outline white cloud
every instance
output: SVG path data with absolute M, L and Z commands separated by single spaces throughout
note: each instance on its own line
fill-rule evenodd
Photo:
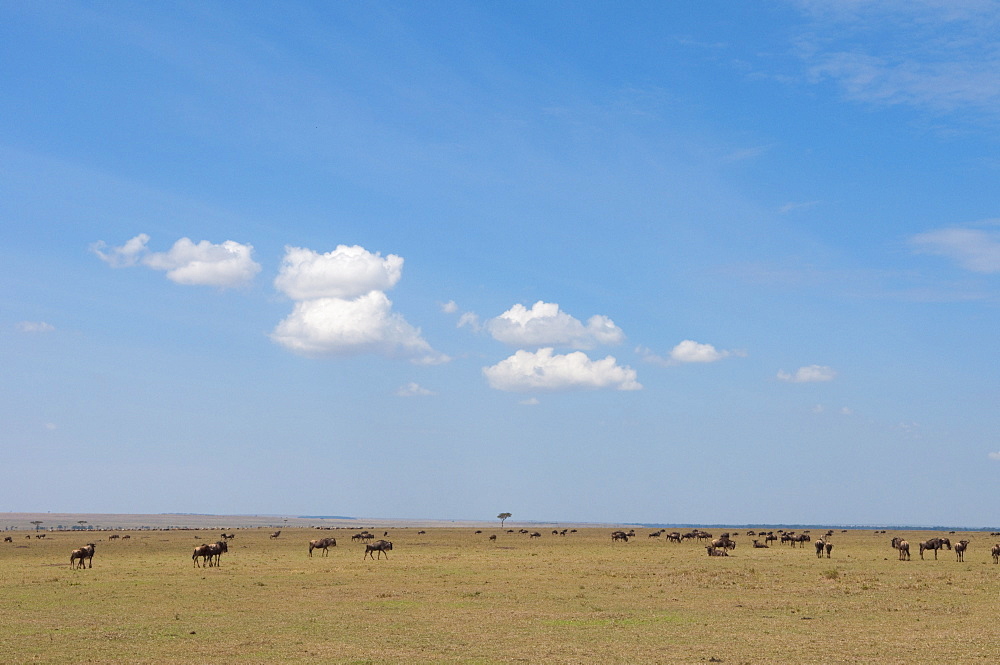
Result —
M 261 266 L 252 259 L 253 246 L 229 240 L 217 245 L 207 241 L 195 243 L 188 238 L 181 238 L 166 252 L 150 252 L 148 248 L 149 235 L 140 233 L 122 246 L 105 250 L 105 243 L 99 242 L 92 245 L 91 250 L 100 258 L 113 267 L 129 267 L 140 264 L 155 270 L 166 271 L 167 278 L 179 284 L 215 286 L 225 288 L 238 286 L 249 282 L 261 271 Z
M 526 406 L 534 406 L 540 404 L 540 402 L 536 397 L 532 397 L 519 401 L 519 404 Z
M 456 303 L 452 300 L 441 304 L 441 311 L 444 313 L 454 313 L 458 311 L 458 307 Z
M 472 312 L 465 312 L 460 317 L 456 327 L 460 328 L 466 326 L 470 327 L 473 331 L 477 332 L 481 331 L 481 327 L 478 315 Z
M 987 454 L 990 459 L 1000 461 L 1000 452 L 991 452 Z
M 251 245 L 228 241 L 218 245 L 203 240 L 196 244 L 187 238 L 180 238 L 166 253 L 151 253 L 142 260 L 143 264 L 153 269 L 167 271 L 167 277 L 176 283 L 186 285 L 203 285 L 223 287 L 233 287 L 250 282 L 262 267 L 251 258 L 253 249 Z
M 841 415 L 848 416 L 853 415 L 853 410 L 850 408 L 845 406 L 841 408 L 839 412 Z
M 824 382 L 833 380 L 837 375 L 836 371 L 827 366 L 813 365 L 801 367 L 793 374 L 791 374 L 782 370 L 777 373 L 777 378 L 783 381 L 797 383 Z
M 490 386 L 499 390 L 515 392 L 550 391 L 585 389 L 614 388 L 620 390 L 637 390 L 643 387 L 636 381 L 636 372 L 628 367 L 620 367 L 612 355 L 595 362 L 582 352 L 577 351 L 564 355 L 554 354 L 552 348 L 543 348 L 535 352 L 520 350 L 508 358 L 493 366 L 484 368 L 483 372 Z
M 710 344 L 697 343 L 691 340 L 684 340 L 674 347 L 670 354 L 670 358 L 679 363 L 706 363 L 715 362 L 729 356 L 731 352 L 725 351 L 720 351 Z
M 26 333 L 45 333 L 54 331 L 55 327 L 49 323 L 41 321 L 37 322 L 23 321 L 16 324 L 19 331 Z
M 411 382 L 395 390 L 395 395 L 402 397 L 407 397 L 430 396 L 437 394 L 425 388 L 414 382 Z
M 403 264 L 402 257 L 391 254 L 383 258 L 380 253 L 372 253 L 359 246 L 339 245 L 334 251 L 322 254 L 304 248 L 288 247 L 277 277 L 274 282 L 276 288 L 294 300 L 307 300 L 317 298 L 352 298 L 374 291 L 384 291 L 392 288 L 400 280 Z
M 710 344 L 700 343 L 690 340 L 684 340 L 673 348 L 666 358 L 655 354 L 647 348 L 641 346 L 635 350 L 642 355 L 645 361 L 665 366 L 672 366 L 687 363 L 709 363 L 718 361 L 731 356 L 743 356 L 746 352 L 739 351 L 719 350 Z
M 50 431 L 54 431 L 57 429 L 57 425 L 54 423 L 48 422 L 50 423 L 46 423 L 42 426 L 47 430 Z
M 136 265 L 140 258 L 148 252 L 147 245 L 150 238 L 147 234 L 142 233 L 127 241 L 123 246 L 104 251 L 107 244 L 103 241 L 99 241 L 91 245 L 90 249 L 101 259 L 113 267 L 126 267 Z
M 1000 272 L 1000 232 L 966 228 L 944 228 L 915 235 L 909 240 L 918 252 L 942 256 L 954 260 L 963 268 L 973 272 L 990 274 Z
M 273 340 L 291 350 L 306 356 L 346 356 L 368 353 L 407 358 L 416 363 L 433 364 L 447 361 L 448 357 L 434 351 L 421 336 L 420 330 L 412 326 L 400 315 L 391 311 L 392 303 L 382 291 L 372 291 L 355 299 L 331 298 L 317 298 L 296 303 L 293 312 L 277 326 L 271 335 Z
M 586 326 L 560 309 L 558 304 L 538 301 L 529 309 L 520 304 L 516 304 L 501 315 L 486 322 L 485 326 L 492 336 L 499 341 L 515 346 L 566 346 L 574 348 L 588 349 L 600 344 L 618 344 L 624 339 L 624 333 L 606 316 L 596 315 L 588 319 Z

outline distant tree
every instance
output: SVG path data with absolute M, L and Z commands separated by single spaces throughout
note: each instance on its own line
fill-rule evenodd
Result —
M 501 528 L 503 528 L 505 520 L 511 517 L 512 515 L 511 513 L 507 512 L 503 512 L 499 514 L 498 514 L 497 518 L 501 520 Z
M 37 532 L 40 528 L 40 525 L 44 522 L 39 520 L 34 520 L 36 521 L 31 521 L 30 523 L 35 525 Z

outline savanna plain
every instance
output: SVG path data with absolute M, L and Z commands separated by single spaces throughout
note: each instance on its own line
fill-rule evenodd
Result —
M 47 531 L 44 539 L 25 529 L 2 533 L 13 538 L 0 546 L 0 651 L 8 663 L 173 663 L 208 662 L 247 663 L 829 663 L 994 662 L 1000 654 L 1000 571 L 989 551 L 1000 539 L 983 532 L 957 533 L 909 531 L 835 530 L 831 558 L 818 558 L 812 543 L 754 548 L 746 529 L 709 529 L 717 536 L 728 530 L 738 545 L 725 557 L 710 557 L 698 541 L 669 542 L 640 527 L 628 542 L 612 542 L 612 528 L 581 527 L 559 536 L 562 526 L 527 526 L 540 537 L 518 532 L 523 524 L 470 527 L 377 526 L 371 530 L 394 547 L 376 560 L 365 556 L 365 545 L 351 537 L 363 528 L 284 528 L 276 539 L 269 528 L 236 528 L 218 567 L 197 567 L 191 557 L 195 545 L 220 540 L 216 530 Z M 936 536 L 971 540 L 963 563 L 948 549 L 920 558 L 917 542 Z M 70 551 L 91 541 L 96 545 L 92 568 L 70 569 Z M 889 540 L 897 535 L 911 542 L 912 561 L 900 561 Z M 336 537 L 337 546 L 308 556 L 309 540 Z

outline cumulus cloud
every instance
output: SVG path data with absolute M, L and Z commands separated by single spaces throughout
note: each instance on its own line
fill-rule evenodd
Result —
M 402 397 L 408 397 L 431 396 L 436 394 L 434 392 L 421 386 L 415 382 L 411 382 L 395 390 L 395 395 Z
M 334 251 L 321 254 L 309 249 L 293 247 L 286 247 L 285 255 L 274 283 L 276 288 L 294 300 L 305 300 L 328 297 L 341 298 L 354 298 L 372 291 L 384 291 L 393 288 L 401 277 L 403 262 L 401 257 L 391 254 L 383 258 L 379 252 L 372 253 L 359 246 L 339 245 Z
M 915 235 L 909 241 L 917 252 L 942 256 L 957 262 L 962 268 L 973 272 L 989 274 L 1000 272 L 1000 232 L 981 229 L 963 228 L 955 227 L 935 230 Z
M 151 252 L 148 248 L 149 235 L 139 234 L 120 247 L 107 249 L 103 242 L 96 243 L 90 247 L 98 257 L 113 267 L 128 267 L 140 264 L 155 270 L 165 271 L 167 278 L 179 284 L 216 286 L 223 288 L 235 287 L 249 282 L 261 271 L 261 266 L 252 259 L 253 246 L 228 240 L 218 245 L 205 240 L 195 243 L 187 237 L 179 239 L 167 252 Z
M 560 309 L 558 304 L 538 301 L 529 309 L 520 304 L 516 304 L 501 315 L 486 322 L 485 327 L 496 340 L 515 346 L 565 346 L 573 348 L 588 349 L 600 344 L 618 344 L 624 339 L 624 333 L 608 317 L 601 315 L 592 316 L 585 325 Z
M 495 389 L 514 392 L 551 391 L 582 389 L 614 388 L 620 390 L 637 390 L 643 387 L 636 381 L 636 372 L 632 368 L 619 366 L 615 358 L 611 356 L 596 361 L 579 351 L 564 355 L 554 354 L 552 348 L 543 348 L 535 352 L 520 350 L 508 358 L 493 366 L 484 368 L 483 372 L 490 386 Z
M 440 305 L 442 312 L 450 314 L 458 311 L 458 305 L 452 300 L 447 302 Z
M 638 348 L 637 352 L 648 362 L 666 366 L 688 363 L 712 363 L 731 356 L 746 355 L 740 351 L 733 351 L 716 349 L 712 344 L 700 343 L 690 340 L 683 340 L 672 349 L 666 358 L 662 357 L 643 347 Z
M 392 311 L 392 303 L 383 290 L 393 287 L 401 277 L 403 259 L 395 255 L 382 256 L 359 247 L 340 245 L 334 251 L 322 254 L 308 249 L 288 247 L 275 283 L 276 288 L 297 301 L 291 314 L 279 323 L 271 335 L 272 340 L 297 353 L 311 357 L 360 355 L 369 353 L 393 357 L 402 357 L 419 364 L 445 363 L 450 358 L 433 350 L 423 338 L 419 329 L 409 324 L 402 315 Z
M 792 374 L 782 370 L 777 373 L 777 378 L 783 381 L 795 383 L 824 382 L 833 380 L 837 375 L 836 371 L 827 366 L 813 365 L 801 367 Z
M 421 336 L 420 330 L 412 326 L 399 314 L 391 311 L 392 303 L 382 291 L 371 291 L 355 299 L 331 298 L 317 298 L 296 303 L 292 313 L 278 325 L 271 335 L 273 340 L 291 350 L 306 356 L 346 356 L 368 353 L 406 357 L 416 362 L 430 364 L 444 362 L 447 358 L 433 350 Z
M 1000 452 L 989 452 L 988 455 L 989 459 L 1000 461 Z
M 23 321 L 16 324 L 19 331 L 26 333 L 45 333 L 54 331 L 56 327 L 46 322 L 40 321 L 36 322 L 28 321 Z

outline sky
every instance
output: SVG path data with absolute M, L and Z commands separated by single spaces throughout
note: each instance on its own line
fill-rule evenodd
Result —
M 316 2 L 30 3 L 0 0 L 0 511 L 315 515 L 487 521 L 506 511 L 516 520 L 712 524 L 1000 525 L 996 499 L 1000 476 L 1000 3 L 978 0 L 691 2 Z

